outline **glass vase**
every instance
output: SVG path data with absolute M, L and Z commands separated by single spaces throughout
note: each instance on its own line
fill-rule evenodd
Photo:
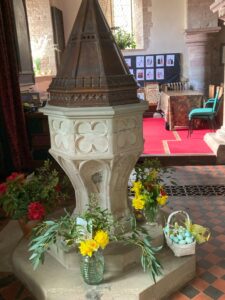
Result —
M 159 208 L 157 204 L 156 206 L 152 206 L 148 208 L 149 209 L 145 211 L 144 216 L 145 214 L 146 223 L 150 225 L 156 225 L 158 224 L 159 212 Z
M 101 251 L 98 251 L 94 253 L 93 254 L 91 257 L 87 256 L 83 256 L 81 257 L 81 261 L 80 268 L 83 279 L 87 284 L 92 285 L 96 285 L 102 282 L 103 278 L 104 270 L 104 257 Z

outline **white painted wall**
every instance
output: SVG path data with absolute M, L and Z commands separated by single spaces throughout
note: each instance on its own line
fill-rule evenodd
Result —
M 141 54 L 180 53 L 181 53 L 181 62 L 182 70 L 181 72 L 184 77 L 188 77 L 187 53 L 185 41 L 185 32 L 187 21 L 187 0 L 172 0 L 168 1 L 162 0 L 151 0 L 152 5 L 149 9 L 151 10 L 152 16 L 152 26 L 150 30 L 150 40 L 149 47 L 146 49 L 132 50 L 124 51 L 124 55 Z
M 65 37 L 65 41 L 67 42 L 70 34 L 78 11 L 81 3 L 81 0 L 58 0 L 56 1 L 61 1 L 62 4 L 60 8 L 63 12 L 64 30 Z M 53 0 L 55 1 L 57 0 Z
M 184 32 L 186 25 L 186 0 L 172 0 L 168 1 L 162 0 L 152 0 L 152 24 L 150 40 L 150 47 L 148 50 L 152 53 L 156 53 L 183 52 L 185 45 L 184 36 Z

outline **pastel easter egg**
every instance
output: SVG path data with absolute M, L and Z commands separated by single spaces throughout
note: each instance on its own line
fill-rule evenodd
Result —
M 182 234 L 180 234 L 176 237 L 180 240 L 183 240 L 184 238 Z
M 174 237 L 173 240 L 175 243 L 179 243 L 179 239 L 176 237 Z
M 186 241 L 184 240 L 179 240 L 178 244 L 182 245 L 186 244 Z
M 186 237 L 185 240 L 187 243 L 188 244 L 192 243 L 193 241 L 192 237 Z
M 191 237 L 191 233 L 189 231 L 185 231 L 185 236 L 187 237 Z

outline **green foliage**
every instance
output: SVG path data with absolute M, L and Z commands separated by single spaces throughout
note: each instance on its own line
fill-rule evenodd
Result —
M 160 251 L 162 247 L 153 247 L 151 244 L 152 239 L 144 227 L 137 225 L 134 215 L 131 219 L 132 230 L 130 234 L 126 234 L 120 238 L 123 241 L 127 244 L 135 245 L 141 248 L 141 264 L 144 271 L 145 272 L 149 272 L 153 279 L 155 283 L 156 281 L 156 277 L 162 274 L 162 270 L 163 268 L 156 256 L 157 252 L 159 252 Z
M 176 183 L 172 177 L 173 169 L 171 168 L 169 169 L 165 167 L 163 167 L 158 159 L 143 159 L 145 160 L 141 163 L 136 164 L 135 169 L 135 177 L 136 175 L 135 181 L 148 182 L 150 182 L 154 184 L 159 184 L 163 182 L 163 178 L 161 177 L 164 177 L 170 181 L 171 183 L 175 185 Z
M 33 60 L 34 67 L 33 65 L 34 69 L 34 72 L 36 76 L 41 74 L 41 59 L 39 58 L 37 58 Z
M 8 215 L 13 219 L 18 219 L 22 218 L 27 219 L 28 212 L 28 208 L 29 204 L 36 202 L 41 203 L 44 207 L 46 213 L 50 212 L 53 208 L 57 206 L 60 202 L 64 202 L 67 198 L 67 194 L 61 190 L 59 183 L 59 175 L 57 171 L 53 169 L 52 164 L 50 160 L 46 160 L 42 167 L 38 168 L 35 172 L 31 174 L 26 177 L 24 173 L 13 173 L 7 178 L 5 183 L 1 184 L 1 187 L 5 187 L 4 191 L 0 192 L 0 204 Z
M 161 274 L 162 267 L 155 255 L 161 248 L 155 248 L 151 246 L 151 239 L 147 232 L 144 228 L 137 226 L 134 217 L 131 218 L 132 228 L 131 232 L 128 233 L 124 231 L 122 223 L 118 221 L 116 221 L 108 210 L 100 208 L 94 198 L 91 198 L 90 203 L 87 207 L 87 210 L 79 216 L 67 214 L 55 220 L 49 221 L 44 221 L 37 226 L 33 231 L 29 249 L 32 253 L 30 259 L 35 270 L 39 264 L 44 262 L 44 255 L 51 245 L 58 244 L 57 241 L 61 241 L 68 246 L 74 246 L 75 251 L 80 243 L 85 237 L 84 228 L 79 224 L 78 219 L 82 218 L 82 219 L 87 221 L 87 224 L 92 224 L 92 227 L 87 226 L 87 230 L 93 235 L 97 230 L 101 229 L 109 233 L 109 239 L 112 241 L 117 241 L 138 246 L 142 249 L 141 262 L 144 271 L 150 273 L 155 281 L 156 277 Z
M 134 35 L 120 28 L 116 27 L 114 28 L 112 28 L 114 37 L 116 42 L 118 46 L 121 50 L 128 49 L 135 49 L 136 47 L 136 45 Z

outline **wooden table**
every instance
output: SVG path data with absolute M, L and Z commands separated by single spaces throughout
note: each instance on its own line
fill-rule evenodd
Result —
M 157 110 L 161 110 L 164 114 L 164 117 L 167 124 L 167 128 L 170 130 L 180 129 L 184 128 L 188 128 L 188 114 L 193 108 L 202 107 L 203 103 L 203 93 L 198 91 L 190 90 L 180 90 L 178 91 L 172 91 L 162 92 L 161 95 Z

